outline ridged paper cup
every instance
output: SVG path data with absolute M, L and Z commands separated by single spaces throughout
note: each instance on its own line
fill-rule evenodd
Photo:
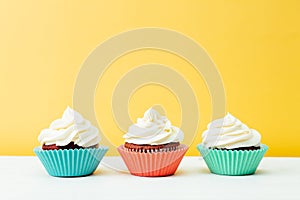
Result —
M 107 147 L 92 148 L 80 149 L 75 149 L 53 150 L 42 150 L 41 147 L 36 147 L 34 150 L 35 153 L 40 160 L 46 170 L 51 176 L 60 177 L 73 177 L 86 176 L 91 174 L 95 171 L 108 149 Z
M 205 147 L 200 143 L 197 147 L 206 163 L 210 171 L 215 174 L 237 176 L 254 174 L 257 168 L 263 157 L 268 149 L 267 145 L 262 144 L 260 149 L 256 150 L 225 150 L 209 149 Z
M 188 147 L 184 145 L 180 145 L 176 150 L 162 150 L 150 152 L 138 152 L 125 148 L 123 144 L 117 148 L 126 165 L 128 169 L 132 175 L 147 177 L 155 177 L 168 176 L 173 175 L 176 171 L 181 161 L 185 154 L 188 149 Z

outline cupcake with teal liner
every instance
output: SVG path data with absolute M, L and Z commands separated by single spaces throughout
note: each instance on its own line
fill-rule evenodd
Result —
M 57 177 L 73 177 L 86 176 L 92 174 L 97 168 L 100 162 L 109 148 L 103 146 L 99 146 L 100 138 L 98 129 L 94 126 L 80 114 L 69 107 L 67 107 L 63 114 L 62 118 L 56 120 L 51 123 L 50 127 L 41 131 L 38 139 L 42 146 L 34 148 L 35 153 L 40 160 L 49 175 Z
M 223 118 L 215 120 L 208 124 L 207 130 L 204 131 L 202 135 L 203 142 L 197 146 L 197 147 L 200 152 L 210 171 L 215 174 L 237 176 L 254 174 L 258 166 L 268 149 L 267 145 L 261 144 L 261 136 L 258 131 L 250 128 L 229 113 Z

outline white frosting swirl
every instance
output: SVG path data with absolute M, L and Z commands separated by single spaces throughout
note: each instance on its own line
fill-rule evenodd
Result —
M 52 122 L 49 128 L 42 130 L 38 138 L 42 145 L 44 144 L 48 145 L 55 144 L 58 146 L 65 146 L 72 142 L 80 146 L 85 147 L 89 147 L 98 144 L 101 138 L 100 138 L 98 129 L 96 127 L 92 126 L 90 122 L 82 117 L 80 114 L 69 107 L 67 107 L 63 114 L 62 118 L 56 120 Z
M 228 113 L 224 118 L 218 119 L 208 124 L 207 129 L 203 132 L 202 137 L 204 146 L 208 148 L 223 148 L 230 149 L 242 147 L 259 146 L 260 144 L 261 136 L 256 130 L 248 128 L 247 126 L 230 114 Z
M 156 145 L 165 144 L 173 142 L 181 142 L 184 137 L 183 133 L 178 127 L 172 126 L 170 121 L 164 116 L 161 116 L 157 111 L 150 107 L 144 114 L 144 118 L 137 118 L 137 123 L 129 127 L 128 132 L 122 137 L 125 138 L 125 142 L 141 145 L 141 144 Z

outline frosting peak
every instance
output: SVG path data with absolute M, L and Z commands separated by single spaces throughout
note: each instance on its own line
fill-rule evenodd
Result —
M 202 136 L 203 140 L 203 144 L 208 148 L 210 147 L 215 148 L 223 148 L 230 149 L 242 147 L 259 146 L 261 138 L 260 134 L 255 130 L 249 128 L 239 120 L 233 116 L 229 113 L 223 118 L 215 120 L 208 124 L 207 129 L 203 132 Z
M 146 123 L 146 124 L 159 120 L 161 117 L 159 113 L 154 109 L 152 107 L 148 109 L 144 114 L 143 118 L 138 118 L 137 122 L 141 125 Z
M 144 113 L 143 118 L 138 118 L 137 123 L 129 127 L 128 132 L 122 137 L 125 138 L 125 142 L 136 144 L 141 144 L 156 145 L 165 144 L 173 142 L 180 142 L 184 139 L 183 133 L 178 127 L 172 126 L 171 122 L 164 116 L 161 116 L 155 109 L 151 108 Z
M 38 138 L 42 145 L 44 144 L 48 145 L 55 144 L 58 146 L 65 146 L 72 142 L 80 146 L 85 147 L 89 147 L 98 144 L 101 138 L 100 138 L 98 129 L 96 127 L 92 126 L 90 122 L 82 117 L 82 115 L 77 112 L 69 107 L 67 107 L 63 114 L 61 118 L 55 120 L 51 123 L 49 128 L 42 130 Z

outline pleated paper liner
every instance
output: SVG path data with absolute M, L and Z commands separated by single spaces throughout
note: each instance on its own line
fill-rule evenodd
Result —
M 200 143 L 197 147 L 211 172 L 216 174 L 223 175 L 229 175 L 233 176 L 246 175 L 254 174 L 257 168 L 263 157 L 268 149 L 267 145 L 262 144 L 260 149 L 256 150 L 223 150 L 209 149 L 205 147 Z
M 155 177 L 168 176 L 173 175 L 176 171 L 184 155 L 188 149 L 188 147 L 184 145 L 181 145 L 175 150 L 156 151 L 150 152 L 136 152 L 125 148 L 123 144 L 117 148 L 126 165 L 128 169 L 132 175 L 147 177 Z
M 107 147 L 92 148 L 82 149 L 75 149 L 53 150 L 42 150 L 39 146 L 33 150 L 42 163 L 47 172 L 52 176 L 59 177 L 74 177 L 90 175 L 95 171 L 108 149 Z

